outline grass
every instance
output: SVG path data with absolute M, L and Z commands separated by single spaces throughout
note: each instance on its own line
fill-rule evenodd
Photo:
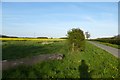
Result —
M 96 41 L 99 43 L 112 47 L 119 49 L 120 49 L 120 45 L 112 44 L 110 43 L 100 42 Z
M 55 47 L 56 48 L 55 51 L 64 54 L 65 56 L 63 60 L 51 60 L 42 62 L 31 66 L 27 66 L 23 65 L 18 67 L 14 69 L 10 69 L 5 71 L 3 71 L 3 78 L 80 78 L 80 72 L 79 67 L 81 64 L 81 60 L 85 60 L 85 61 L 88 66 L 88 72 L 91 72 L 91 78 L 117 78 L 119 77 L 118 72 L 118 59 L 109 53 L 89 43 L 86 43 L 86 47 L 85 51 L 81 52 L 70 52 L 68 49 L 68 45 L 66 43 L 62 42 L 61 43 L 57 42 L 56 42 L 53 47 L 50 47 L 51 52 Z M 47 47 L 46 45 L 45 47 Z
M 48 44 L 42 44 L 42 42 L 40 41 L 6 41 L 2 43 L 2 54 L 3 52 L 2 56 L 2 60 L 11 60 L 27 57 L 29 57 L 42 54 L 46 54 L 59 53 L 59 49 L 62 45 L 60 41 L 56 43 L 56 42 Z

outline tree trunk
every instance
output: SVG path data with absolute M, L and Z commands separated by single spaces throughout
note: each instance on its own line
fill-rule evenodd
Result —
M 74 48 L 74 42 L 72 45 L 72 52 L 74 52 L 75 48 L 74 50 L 75 46 Z

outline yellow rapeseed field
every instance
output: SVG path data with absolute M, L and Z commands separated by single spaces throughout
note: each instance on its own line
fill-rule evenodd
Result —
M 45 39 L 33 38 L 0 38 L 0 41 L 5 40 L 19 40 L 17 41 L 22 40 L 20 41 L 25 40 L 33 40 L 46 41 L 61 41 L 66 39 L 60 39 L 56 38 L 52 39 Z

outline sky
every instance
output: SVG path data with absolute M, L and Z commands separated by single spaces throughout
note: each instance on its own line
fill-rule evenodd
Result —
M 119 0 L 0 0 L 3 2 L 119 2 Z
M 28 37 L 41 37 L 39 36 L 51 37 L 55 38 L 64 37 L 67 35 L 67 31 L 68 31 L 73 28 L 79 28 L 84 31 L 84 34 L 87 30 L 91 35 L 91 38 L 111 37 L 118 34 L 118 3 L 116 2 L 3 2 L 2 5 L 2 34 L 9 35 L 9 36 Z

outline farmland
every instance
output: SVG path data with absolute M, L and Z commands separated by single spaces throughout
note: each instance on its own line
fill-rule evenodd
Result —
M 56 39 L 58 38 L 54 39 L 45 39 L 33 38 L 0 38 L 0 40 L 5 41 L 3 40 L 7 41 L 5 40 L 9 41 L 13 40 L 17 41 L 15 40 L 20 41 L 26 41 L 30 40 L 31 42 L 31 40 L 36 41 L 34 40 L 38 41 L 36 40 L 43 41 L 61 41 L 66 39 Z
M 91 78 L 117 78 L 119 77 L 118 72 L 118 59 L 112 55 L 105 51 L 91 44 L 86 41 L 85 47 L 85 51 L 80 52 L 80 51 L 73 52 L 69 51 L 68 46 L 69 46 L 66 41 L 67 40 L 51 41 L 42 41 L 36 40 L 28 41 L 30 40 L 22 41 L 13 41 L 9 40 L 11 41 L 4 41 L 2 45 L 3 55 L 2 53 L 3 60 L 12 60 L 28 57 L 35 56 L 33 55 L 47 54 L 60 53 L 65 55 L 65 57 L 61 60 L 52 60 L 40 62 L 31 66 L 22 65 L 18 67 L 3 71 L 3 78 L 80 78 L 80 72 L 79 67 L 81 64 L 81 60 L 85 60 L 85 61 L 88 66 L 88 73 Z
M 45 54 L 50 54 L 58 52 L 60 47 L 61 47 L 62 44 L 58 43 L 57 45 L 56 42 L 59 42 L 56 40 L 52 40 L 52 42 L 51 41 L 50 39 L 48 42 L 48 39 L 46 43 L 46 41 L 42 42 L 42 40 L 39 41 L 4 41 L 2 44 L 2 53 L 3 51 L 2 59 L 4 60 L 8 59 L 7 60 L 19 59 L 20 58 L 34 56 L 32 55 L 36 56 L 34 55 Z M 60 43 L 62 41 L 60 40 L 59 40 Z M 54 43 L 52 44 L 50 43 Z

